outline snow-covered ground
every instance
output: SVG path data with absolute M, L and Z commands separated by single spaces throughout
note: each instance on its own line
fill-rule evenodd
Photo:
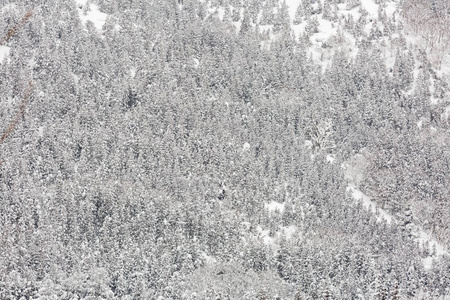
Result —
M 104 13 L 100 12 L 98 5 L 94 4 L 95 3 L 90 3 L 89 4 L 87 0 L 76 0 L 76 2 L 80 18 L 84 25 L 87 21 L 91 21 L 97 29 L 101 31 L 108 15 Z
M 280 203 L 275 201 L 271 201 L 268 205 L 267 203 L 264 205 L 267 210 L 269 210 L 269 212 L 277 211 L 278 210 L 281 214 L 284 210 L 284 206 L 285 207 L 284 203 Z
M 372 212 L 372 213 L 377 214 L 377 221 L 379 222 L 383 220 L 384 220 L 389 224 L 393 223 L 392 222 L 393 216 L 383 209 L 378 207 L 376 203 L 370 197 L 366 195 L 358 189 L 357 189 L 353 183 L 349 183 L 347 190 L 350 191 L 352 196 L 355 200 L 360 201 L 365 209 Z
M 0 64 L 2 63 L 6 60 L 9 55 L 10 51 L 10 47 L 9 47 L 5 45 L 0 45 Z M 13 3 L 9 3 L 11 4 L 4 5 L 0 8 L 0 12 L 2 13 L 6 13 L 9 10 L 13 11 L 16 10 L 16 5 Z
M 2 63 L 6 57 L 7 58 L 9 56 L 10 48 L 11 47 L 5 46 L 0 46 L 0 63 Z
M 357 188 L 358 184 L 363 180 L 364 173 L 362 170 L 358 170 L 358 166 L 354 164 L 345 164 L 343 167 L 345 171 L 345 176 L 348 181 L 348 185 L 347 189 L 355 200 L 362 203 L 363 207 L 367 210 L 377 215 L 377 222 L 384 220 L 389 224 L 395 225 L 399 223 L 399 220 L 389 212 L 379 207 L 376 202 L 373 201 L 371 197 L 365 194 Z M 450 254 L 445 247 L 434 238 L 419 225 L 415 224 L 411 224 L 409 229 L 416 242 L 423 247 L 428 245 L 430 255 L 423 259 L 424 268 L 428 269 L 432 268 L 433 262 L 443 255 L 450 256 Z M 364 168 L 364 160 L 360 157 L 356 157 L 357 161 L 362 165 L 361 168 Z
M 265 245 L 270 246 L 274 249 L 278 249 L 280 240 L 283 237 L 287 239 L 291 238 L 298 232 L 298 228 L 293 225 L 289 225 L 291 226 L 280 226 L 278 231 L 276 232 L 271 236 L 270 234 L 270 230 L 266 229 L 265 231 L 261 226 L 257 226 L 256 228 L 259 238 L 261 238 Z
M 298 227 L 293 225 L 287 226 L 279 226 L 276 231 L 271 233 L 269 229 L 263 229 L 261 225 L 256 226 L 257 237 L 262 240 L 264 244 L 270 247 L 275 250 L 279 248 L 280 239 L 282 238 L 288 239 L 292 238 L 295 234 L 299 232 Z M 264 205 L 265 208 L 270 214 L 275 213 L 282 213 L 285 208 L 285 203 L 280 203 L 276 201 L 272 201 Z M 247 224 L 243 224 L 248 228 L 246 229 L 250 228 L 250 223 L 244 222 Z

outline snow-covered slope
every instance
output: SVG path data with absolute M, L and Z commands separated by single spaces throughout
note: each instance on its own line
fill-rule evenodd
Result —
M 403 222 L 386 210 L 379 207 L 379 205 L 369 196 L 365 194 L 357 187 L 357 183 L 363 180 L 362 176 L 363 172 L 358 169 L 358 165 L 349 166 L 349 164 L 344 164 L 343 167 L 345 170 L 345 176 L 348 181 L 348 185 L 347 189 L 351 194 L 355 201 L 361 202 L 363 207 L 377 216 L 377 221 L 385 220 L 389 224 L 393 226 L 398 226 Z M 432 266 L 434 261 L 443 255 L 450 256 L 450 254 L 445 246 L 437 241 L 431 234 L 423 229 L 423 227 L 412 222 L 413 223 L 408 224 L 406 228 L 409 232 L 411 236 L 418 245 L 423 248 L 428 247 L 427 252 L 428 256 L 423 259 L 424 268 L 429 270 Z M 361 154 L 359 156 L 360 168 L 363 164 L 361 158 Z

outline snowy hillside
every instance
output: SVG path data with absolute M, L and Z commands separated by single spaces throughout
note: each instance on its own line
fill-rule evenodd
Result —
M 0 299 L 403 299 L 450 299 L 450 175 L 449 44 L 450 7 L 445 0 L 264 0 L 182 0 L 166 1 L 50 0 L 31 6 L 29 1 L 5 0 L 0 16 Z

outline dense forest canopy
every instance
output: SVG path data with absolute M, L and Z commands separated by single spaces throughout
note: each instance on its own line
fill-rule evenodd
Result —
M 95 1 L 47 0 L 40 3 L 4 0 L 0 16 L 0 109 L 0 196 L 0 299 L 445 299 L 450 299 L 450 255 L 446 250 L 450 242 L 450 150 L 448 78 L 449 10 L 448 1 L 332 0 L 275 1 L 271 0 Z M 354 198 L 358 193 L 371 196 L 365 203 Z M 368 200 L 377 207 L 375 212 L 365 206 Z M 418 21 L 418 6 L 426 17 Z

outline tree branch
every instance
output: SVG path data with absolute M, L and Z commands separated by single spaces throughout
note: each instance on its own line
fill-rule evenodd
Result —
M 2 45 L 10 40 L 11 37 L 20 29 L 24 26 L 24 25 L 30 18 L 33 14 L 33 11 L 31 10 L 27 12 L 21 20 L 7 31 L 6 35 L 1 38 L 0 41 L 0 45 Z
M 32 81 L 29 81 L 27 90 L 26 91 L 22 101 L 19 107 L 19 109 L 14 118 L 10 123 L 0 138 L 0 145 L 4 144 L 3 143 L 14 130 L 20 120 L 23 116 L 27 105 L 34 89 L 34 85 Z M 1 160 L 0 162 L 0 166 L 2 164 Z
M 10 123 L 6 129 L 3 133 L 0 138 L 0 145 L 4 144 L 3 143 L 14 130 L 20 120 L 23 116 L 27 105 L 34 89 L 34 85 L 32 81 L 29 81 L 25 94 L 14 119 Z M 0 39 L 0 45 L 7 43 L 15 33 L 23 27 L 26 22 L 30 19 L 33 14 L 33 10 L 29 10 L 22 18 L 19 22 L 9 29 L 5 35 Z M 3 163 L 0 161 L 0 165 Z

